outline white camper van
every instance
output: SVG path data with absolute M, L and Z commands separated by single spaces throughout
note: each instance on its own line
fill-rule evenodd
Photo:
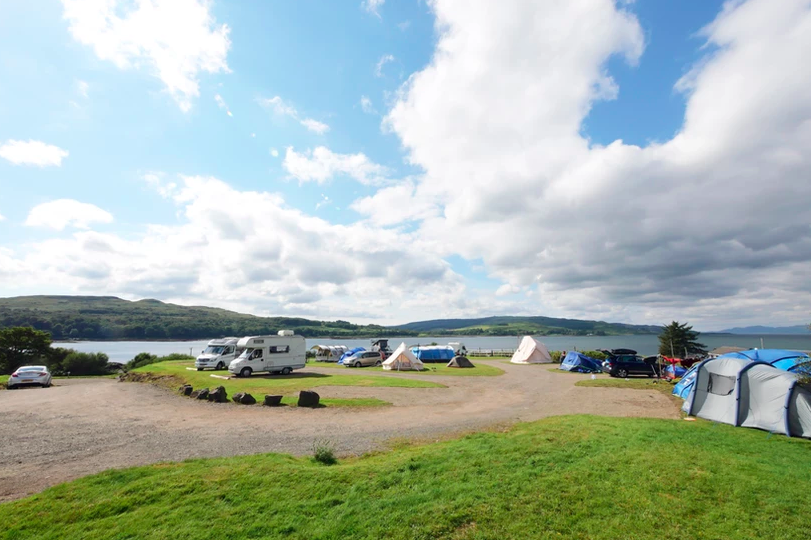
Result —
M 237 344 L 239 339 L 235 337 L 230 337 L 226 338 L 210 340 L 206 348 L 196 360 L 195 365 L 198 371 L 209 369 L 223 370 L 227 368 L 231 361 L 235 359 L 237 355 Z
M 304 336 L 294 335 L 290 330 L 282 330 L 275 336 L 267 336 L 245 337 L 238 341 L 237 347 L 244 349 L 241 355 L 230 363 L 228 372 L 233 375 L 247 377 L 256 372 L 263 372 L 289 374 L 292 370 L 304 368 L 306 364 L 306 344 Z

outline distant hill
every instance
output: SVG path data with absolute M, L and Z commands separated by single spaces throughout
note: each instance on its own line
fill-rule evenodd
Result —
M 737 327 L 721 331 L 720 333 L 750 335 L 795 335 L 810 334 L 809 329 L 807 325 L 795 325 L 797 326 L 779 327 L 759 326 Z
M 662 329 L 658 326 L 633 325 L 598 321 L 556 318 L 537 316 L 499 316 L 474 319 L 457 319 L 433 320 L 410 323 L 397 327 L 404 330 L 418 332 L 422 334 L 491 335 L 521 335 L 525 334 L 540 335 L 607 335 L 658 334 Z
M 215 337 L 273 334 L 282 329 L 291 329 L 307 337 L 374 337 L 387 335 L 391 330 L 378 325 L 357 325 L 345 321 L 325 322 L 301 318 L 279 317 L 259 317 L 217 308 L 194 306 L 182 306 L 151 299 L 129 301 L 114 297 L 88 296 L 26 296 L 0 299 L 0 327 L 29 326 L 51 332 L 54 339 L 83 339 L 94 340 L 127 339 L 135 340 L 186 339 L 203 339 Z

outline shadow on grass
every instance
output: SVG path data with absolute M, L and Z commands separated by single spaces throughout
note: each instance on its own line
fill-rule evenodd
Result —
M 295 372 L 287 375 L 273 374 L 257 375 L 253 374 L 249 377 L 245 378 L 241 377 L 232 377 L 232 380 L 238 380 L 245 381 L 254 380 L 277 379 L 283 378 L 286 379 L 300 379 L 323 378 L 331 377 L 334 375 L 328 374 L 314 373 L 310 372 L 298 373 Z

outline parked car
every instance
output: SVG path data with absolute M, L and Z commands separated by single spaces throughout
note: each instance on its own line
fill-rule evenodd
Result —
M 622 354 L 618 355 L 613 355 L 603 362 L 602 368 L 604 372 L 614 377 L 625 378 L 631 375 L 646 375 L 652 377 L 656 376 L 658 372 L 658 366 L 656 362 L 656 356 L 653 356 L 644 358 L 635 354 Z
M 343 365 L 347 367 L 381 366 L 385 356 L 379 351 L 361 351 L 343 360 Z
M 28 385 L 38 385 L 44 388 L 50 387 L 52 382 L 52 376 L 46 366 L 22 366 L 12 373 L 8 380 L 7 385 L 8 389 L 17 388 Z

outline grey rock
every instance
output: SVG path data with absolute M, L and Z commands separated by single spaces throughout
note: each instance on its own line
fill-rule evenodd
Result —
M 320 398 L 319 394 L 313 391 L 301 391 L 299 395 L 298 404 L 299 407 L 315 407 L 319 406 Z
M 279 395 L 265 395 L 264 400 L 264 406 L 280 406 L 281 402 L 283 396 Z
M 197 393 L 196 399 L 200 400 L 204 400 L 208 398 L 209 393 L 209 389 L 208 388 L 204 388 L 200 390 Z

